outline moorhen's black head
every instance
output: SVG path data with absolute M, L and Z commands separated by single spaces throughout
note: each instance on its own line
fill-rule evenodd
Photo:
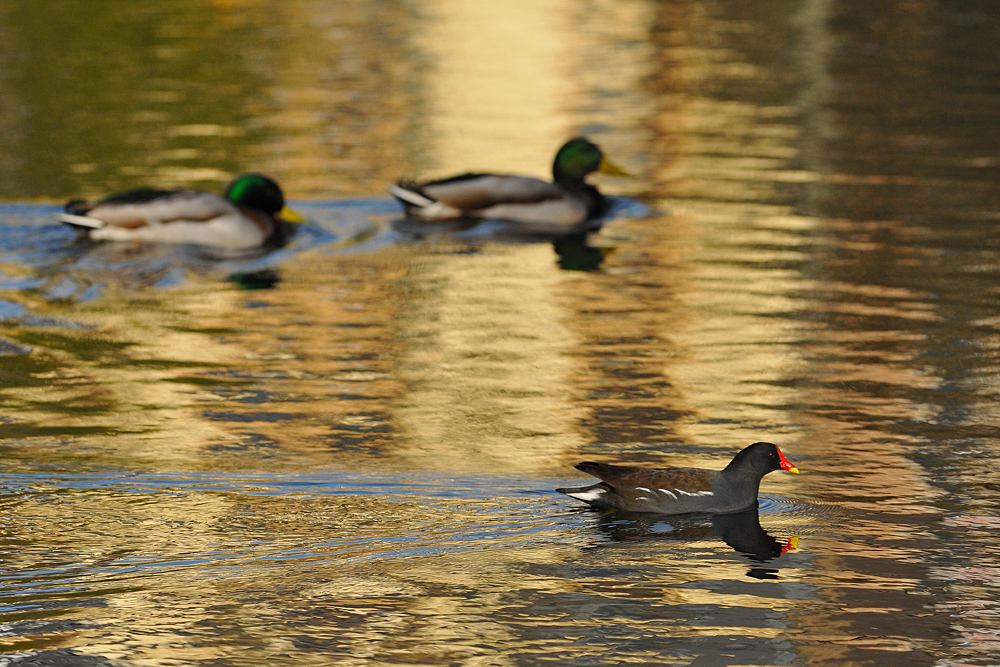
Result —
M 739 472 L 745 474 L 754 474 L 760 477 L 770 472 L 781 469 L 794 473 L 799 473 L 798 469 L 786 459 L 775 444 L 764 442 L 757 442 L 747 447 L 738 453 L 723 472 Z

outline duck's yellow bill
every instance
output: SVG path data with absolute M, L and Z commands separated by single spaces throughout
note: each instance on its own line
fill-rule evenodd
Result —
M 305 217 L 291 209 L 286 204 L 276 215 L 277 218 L 288 223 L 303 223 L 307 221 Z
M 619 166 L 610 161 L 606 157 L 602 157 L 598 167 L 599 172 L 612 175 L 625 176 L 631 176 L 631 174 Z

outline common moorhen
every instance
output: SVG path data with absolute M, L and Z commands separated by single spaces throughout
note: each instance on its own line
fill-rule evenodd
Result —
M 601 482 L 588 486 L 556 489 L 557 491 L 587 503 L 596 508 L 665 514 L 706 513 L 716 514 L 737 512 L 756 507 L 760 480 L 769 472 L 780 469 L 795 473 L 800 471 L 786 459 L 775 444 L 763 442 L 757 442 L 740 451 L 723 471 L 688 468 L 653 469 L 592 462 L 583 462 L 576 465 L 577 469 L 599 478 Z

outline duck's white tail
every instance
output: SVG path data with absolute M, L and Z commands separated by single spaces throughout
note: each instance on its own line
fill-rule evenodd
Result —
M 449 219 L 461 216 L 461 211 L 429 198 L 422 194 L 397 185 L 390 185 L 386 188 L 392 195 L 408 206 L 407 214 L 426 219 Z
M 417 207 L 426 208 L 434 205 L 436 202 L 417 192 L 409 190 L 397 185 L 390 185 L 386 188 L 393 196 L 402 201 Z
M 57 220 L 66 224 L 76 227 L 81 227 L 91 229 L 100 229 L 106 226 L 106 222 L 95 218 L 67 213 L 62 213 L 57 216 Z

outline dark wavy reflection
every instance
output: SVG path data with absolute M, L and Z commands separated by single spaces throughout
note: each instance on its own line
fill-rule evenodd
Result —
M 647 540 L 696 541 L 711 538 L 720 539 L 737 552 L 756 562 L 767 563 L 796 548 L 799 537 L 790 537 L 780 541 L 762 528 L 757 508 L 744 512 L 718 515 L 665 517 L 638 513 L 606 513 L 601 516 L 598 525 L 602 533 L 616 541 Z M 747 572 L 749 576 L 760 578 L 777 578 L 777 570 L 756 567 Z

